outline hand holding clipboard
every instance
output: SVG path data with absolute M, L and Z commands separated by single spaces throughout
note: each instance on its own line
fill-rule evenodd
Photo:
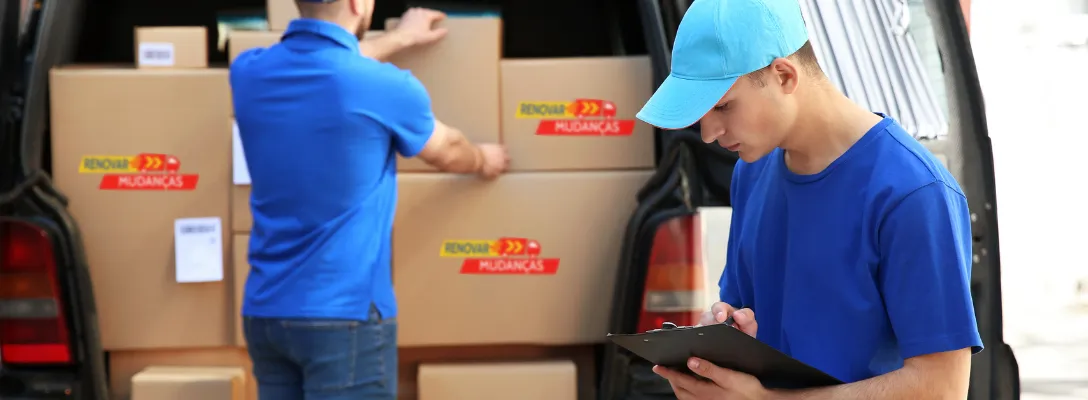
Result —
M 759 341 L 740 329 L 750 330 L 754 335 L 756 326 L 754 317 L 747 321 L 748 316 L 743 313 L 734 317 L 735 312 L 712 310 L 715 322 L 725 319 L 721 323 L 692 327 L 681 327 L 668 323 L 661 329 L 635 334 L 609 334 L 608 338 L 618 345 L 657 365 L 688 374 L 695 374 L 687 366 L 688 358 L 695 357 L 706 360 L 720 367 L 753 375 L 767 388 L 803 388 L 841 384 L 841 381 L 817 369 L 791 357 Z

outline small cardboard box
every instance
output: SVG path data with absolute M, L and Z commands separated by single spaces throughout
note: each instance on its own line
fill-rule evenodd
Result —
M 160 374 L 169 371 L 196 369 L 216 371 L 224 371 L 226 375 L 235 376 L 238 369 L 243 370 L 244 378 L 240 382 L 232 377 L 232 388 L 237 384 L 244 388 L 244 396 L 234 398 L 240 400 L 258 400 L 256 379 L 252 376 L 251 363 L 246 350 L 233 347 L 210 348 L 166 349 L 109 352 L 109 390 L 111 399 L 124 399 L 139 400 L 135 398 L 133 377 L 144 371 Z M 151 399 L 203 400 L 203 397 L 157 397 Z
M 186 400 L 190 399 L 211 400 L 245 400 L 245 369 L 238 367 L 163 367 L 155 366 L 143 370 L 132 377 L 132 393 L 131 400 Z
M 135 46 L 136 54 L 135 58 L 137 67 L 142 68 L 206 68 L 208 64 L 208 41 L 206 28 L 202 27 L 135 27 L 135 33 L 136 41 Z
M 503 60 L 501 64 L 502 78 L 502 121 L 503 141 L 510 153 L 512 171 L 591 170 L 650 168 L 654 167 L 654 140 L 652 127 L 634 118 L 652 94 L 651 65 L 648 56 L 631 57 L 612 57 Z
M 489 363 L 455 364 L 424 364 L 419 367 L 419 400 L 506 400 L 510 399 L 527 400 L 578 400 L 577 370 L 574 362 L 567 360 L 552 361 Z
M 450 17 L 441 23 L 449 30 L 447 36 L 432 45 L 407 50 L 392 57 L 390 62 L 403 69 L 407 69 L 423 83 L 429 93 L 435 117 L 448 125 L 461 130 L 472 143 L 498 143 L 500 139 L 500 76 L 499 65 L 501 57 L 501 20 L 496 17 L 480 17 Z M 408 159 L 400 158 L 398 162 L 398 171 L 434 171 L 435 169 L 417 158 Z M 386 24 L 386 31 L 393 29 L 397 23 L 398 19 L 389 19 Z

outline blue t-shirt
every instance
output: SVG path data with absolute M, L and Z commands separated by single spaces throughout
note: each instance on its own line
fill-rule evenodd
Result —
M 728 243 L 727 266 L 720 282 L 721 300 L 736 307 L 752 307 L 759 325 L 757 339 L 848 383 L 863 380 L 901 368 L 905 358 L 965 348 L 982 349 L 969 287 L 972 252 L 971 220 L 967 201 L 957 182 L 940 162 L 892 119 L 885 117 L 824 171 L 811 175 L 798 175 L 787 169 L 781 148 L 753 163 L 738 162 L 731 186 L 734 211 Z
M 407 71 L 361 56 L 357 37 L 337 25 L 317 20 L 299 19 L 291 22 L 280 43 L 267 48 L 245 51 L 232 63 L 230 77 L 236 119 L 252 182 L 251 206 L 253 219 L 248 258 L 251 268 L 245 287 L 242 315 L 258 317 L 293 318 L 367 319 L 372 304 L 386 319 L 397 313 L 391 278 L 391 232 L 397 196 L 395 151 L 409 158 L 420 152 L 435 127 L 428 94 L 422 84 Z

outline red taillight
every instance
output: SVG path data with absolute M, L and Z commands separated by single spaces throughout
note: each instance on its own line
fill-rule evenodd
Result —
M 0 359 L 5 364 L 63 364 L 72 362 L 72 357 L 60 288 L 53 246 L 46 232 L 28 223 L 11 221 L 0 222 Z
M 688 215 L 674 218 L 659 225 L 653 239 L 647 272 L 645 288 L 637 333 L 660 328 L 664 322 L 671 322 L 679 326 L 689 326 L 697 323 L 701 314 L 710 305 L 704 304 L 705 296 L 704 269 L 701 262 L 701 247 L 697 215 Z

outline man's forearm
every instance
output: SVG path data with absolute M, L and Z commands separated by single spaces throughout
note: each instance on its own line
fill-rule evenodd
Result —
M 951 391 L 939 382 L 927 381 L 917 368 L 905 367 L 887 374 L 852 383 L 820 388 L 796 390 L 772 390 L 771 400 L 831 400 L 854 399 L 907 400 L 928 399 L 940 399 L 957 398 L 949 395 Z M 967 396 L 959 396 L 960 400 Z
M 408 48 L 412 45 L 408 39 L 394 31 L 379 34 L 371 38 L 365 38 L 360 44 L 360 48 L 363 55 L 380 61 L 387 61 L 394 54 Z

